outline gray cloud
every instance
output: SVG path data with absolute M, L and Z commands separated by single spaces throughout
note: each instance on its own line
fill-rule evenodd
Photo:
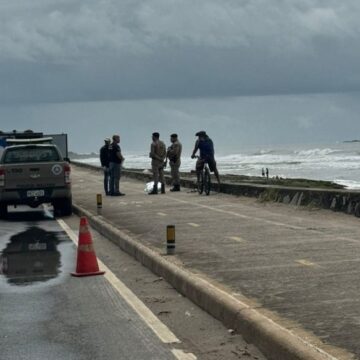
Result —
M 23 106 L 0 106 L 0 130 L 22 130 L 30 128 L 38 131 L 51 132 L 65 132 L 69 134 L 70 148 L 74 150 L 84 152 L 96 151 L 102 143 L 102 139 L 118 132 L 122 135 L 122 144 L 125 152 L 147 153 L 152 131 L 160 131 L 162 138 L 168 142 L 170 133 L 177 132 L 183 143 L 185 153 L 189 155 L 195 140 L 195 132 L 204 128 L 215 141 L 217 153 L 236 153 L 251 146 L 262 149 L 273 145 L 305 143 L 313 144 L 330 143 L 358 138 L 360 133 L 360 123 L 358 119 L 360 111 L 360 94 L 342 94 L 305 95 L 223 98 L 213 99 L 151 100 L 92 102 L 57 104 L 38 104 Z
M 114 0 L 88 1 L 20 0 L 0 3 L 0 102 L 5 103 L 101 100 L 112 99 L 225 96 L 255 94 L 360 91 L 360 30 L 358 23 L 360 4 L 357 0 L 338 1 L 334 0 L 242 0 L 208 0 L 204 1 L 178 0 L 130 0 L 118 2 Z

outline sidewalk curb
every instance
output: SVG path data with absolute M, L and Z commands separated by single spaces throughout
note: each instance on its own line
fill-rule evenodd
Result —
M 269 360 L 336 360 L 336 358 L 304 340 L 277 324 L 254 309 L 236 299 L 229 294 L 217 288 L 206 281 L 186 270 L 172 263 L 154 251 L 136 241 L 128 235 L 108 222 L 101 216 L 97 216 L 77 205 L 73 204 L 74 213 L 80 216 L 86 216 L 93 228 L 120 247 L 124 251 L 133 257 L 157 275 L 162 277 L 177 290 L 207 312 L 219 320 L 226 326 L 239 332 L 246 340 L 259 348 Z

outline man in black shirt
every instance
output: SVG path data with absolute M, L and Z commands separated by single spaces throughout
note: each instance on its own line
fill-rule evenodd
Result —
M 120 192 L 119 188 L 120 184 L 121 170 L 122 165 L 125 159 L 122 155 L 121 150 L 119 145 L 120 141 L 120 135 L 113 135 L 113 141 L 110 147 L 109 170 L 110 168 L 110 196 L 122 196 L 126 194 Z
M 110 148 L 110 140 L 111 139 L 108 138 L 104 139 L 105 144 L 101 147 L 100 152 L 100 160 L 104 173 L 104 188 L 106 195 L 110 195 L 109 184 L 109 169 L 110 151 L 109 146 Z

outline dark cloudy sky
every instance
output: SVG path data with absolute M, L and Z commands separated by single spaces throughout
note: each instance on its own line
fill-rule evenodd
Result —
M 313 94 L 311 95 L 261 96 L 251 96 L 201 99 L 135 100 L 66 103 L 0 107 L 1 129 L 28 128 L 50 132 L 65 132 L 69 134 L 70 146 L 73 150 L 83 152 L 98 151 L 103 139 L 118 131 L 122 135 L 123 150 L 148 154 L 152 131 L 159 131 L 164 139 L 169 143 L 169 135 L 174 132 L 178 132 L 187 154 L 191 151 L 195 140 L 195 131 L 206 129 L 215 142 L 218 153 L 231 153 L 240 152 L 250 146 L 257 146 L 261 149 L 283 144 L 313 144 L 316 148 L 320 142 L 327 146 L 338 141 L 360 138 L 360 96 L 356 94 Z
M 169 130 L 177 127 L 190 134 L 192 128 L 204 128 L 213 122 L 225 131 L 218 123 L 225 121 L 227 128 L 236 128 L 244 139 L 253 141 L 271 124 L 277 124 L 277 131 L 270 129 L 265 135 L 276 142 L 290 135 L 294 128 L 308 141 L 354 136 L 359 130 L 356 114 L 360 88 L 360 0 L 350 0 L 112 0 L 0 0 L 0 128 L 37 126 L 77 134 L 75 122 L 88 122 L 87 131 L 92 139 L 105 133 L 101 123 L 105 123 L 106 132 L 111 132 L 117 125 L 132 135 L 159 126 Z M 309 94 L 333 93 L 342 94 L 317 101 Z M 287 100 L 278 102 L 272 97 L 284 93 Z M 251 105 L 246 96 L 257 96 L 259 101 Z M 343 121 L 348 131 L 339 131 L 339 121 Z M 112 100 L 126 103 L 107 105 Z M 264 95 L 271 95 L 273 100 L 265 101 Z M 219 103 L 215 101 L 194 99 L 218 99 Z M 81 148 L 87 148 L 88 144 L 82 143 Z M 123 119 L 116 124 L 115 118 Z
M 136 98 L 163 98 L 205 96 L 343 91 L 360 90 L 360 28 L 359 24 L 360 4 L 358 0 L 167 0 L 17 0 L 13 1 L 1 0 L 0 5 L 0 102 L 65 101 L 83 101 Z

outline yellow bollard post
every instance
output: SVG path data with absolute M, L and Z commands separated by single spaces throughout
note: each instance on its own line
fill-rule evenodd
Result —
M 167 255 L 174 255 L 175 253 L 175 225 L 168 225 L 167 228 Z
M 97 214 L 100 215 L 102 214 L 102 194 L 98 194 L 96 195 L 97 207 Z

